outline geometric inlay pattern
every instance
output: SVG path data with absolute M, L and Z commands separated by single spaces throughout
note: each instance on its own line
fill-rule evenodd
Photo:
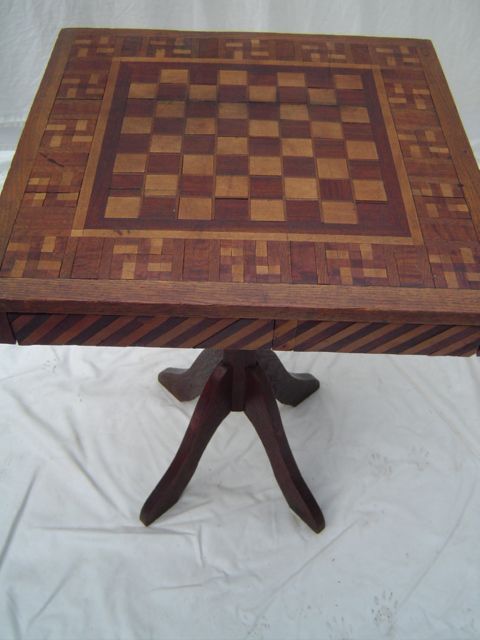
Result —
M 409 236 L 408 223 L 372 70 L 352 68 L 317 68 L 174 63 L 122 62 L 110 78 L 112 100 L 116 107 L 107 120 L 100 153 L 91 155 L 89 162 L 97 168 L 84 228 L 237 231 Z
M 15 180 L 7 181 L 0 222 L 0 279 L 76 280 L 217 283 L 257 283 L 422 289 L 480 289 L 480 198 L 476 168 L 431 44 L 425 41 L 310 35 L 172 33 L 152 30 L 64 30 L 28 123 L 29 134 Z
M 426 324 L 296 321 L 286 320 L 215 318 L 160 316 L 133 317 L 108 315 L 46 314 L 10 314 L 9 319 L 18 341 L 22 345 L 42 344 L 65 345 L 166 347 L 225 349 L 261 349 L 344 352 L 470 356 L 476 352 L 480 343 L 480 326 L 447 326 Z

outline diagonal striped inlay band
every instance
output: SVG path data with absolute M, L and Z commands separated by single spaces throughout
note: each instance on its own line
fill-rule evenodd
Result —
M 279 350 L 406 354 L 470 356 L 478 352 L 480 345 L 480 326 L 383 323 L 278 320 L 270 319 L 248 319 L 159 316 L 138 316 L 37 314 L 8 314 L 8 321 L 19 344 L 26 345 L 40 344 L 110 346 L 139 346 L 252 350 L 268 348 Z

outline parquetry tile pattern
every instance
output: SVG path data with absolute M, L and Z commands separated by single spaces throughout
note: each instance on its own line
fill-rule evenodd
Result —
M 415 286 L 419 287 L 480 288 L 479 234 L 454 166 L 415 46 L 379 46 L 331 41 L 318 38 L 159 35 L 148 36 L 90 35 L 75 39 L 41 143 L 0 271 L 2 277 L 190 280 Z M 117 107 L 107 113 L 113 98 Z

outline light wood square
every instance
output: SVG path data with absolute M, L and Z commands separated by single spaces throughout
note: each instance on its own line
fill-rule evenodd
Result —
M 159 135 L 157 134 L 152 136 L 151 141 L 151 145 L 150 150 L 153 152 L 161 152 L 165 153 L 169 152 L 174 153 L 179 153 L 181 150 L 182 140 L 182 136 Z
M 219 136 L 217 139 L 217 153 L 221 155 L 237 154 L 242 155 L 248 154 L 248 138 L 242 137 L 225 137 Z
M 245 176 L 216 176 L 216 184 L 215 193 L 216 197 L 233 198 L 247 198 L 249 191 L 248 178 Z
M 162 174 L 147 174 L 145 181 L 145 194 L 147 197 L 160 196 L 172 196 L 176 195 L 178 186 L 178 175 Z
M 295 178 L 287 177 L 284 179 L 285 191 L 285 197 L 288 199 L 318 199 L 317 186 L 317 181 L 312 178 Z
M 290 72 L 278 72 L 277 75 L 279 87 L 280 86 L 305 87 L 306 84 L 305 75 L 304 73 Z
M 219 70 L 219 80 L 220 84 L 229 85 L 247 85 L 247 72 L 242 70 Z
M 121 132 L 127 134 L 148 134 L 151 132 L 152 124 L 152 118 L 146 117 L 132 117 L 128 116 L 123 119 Z
M 186 134 L 215 134 L 215 118 L 187 118 L 186 125 Z
M 189 73 L 187 69 L 162 69 L 160 76 L 160 82 L 165 83 L 184 84 L 188 82 Z
M 383 182 L 379 180 L 357 179 L 359 180 L 353 180 L 354 195 L 356 200 L 369 201 L 387 201 L 387 198 Z
M 358 217 L 354 203 L 346 201 L 326 201 L 322 203 L 322 220 L 327 223 L 350 224 L 358 224 Z
M 363 83 L 360 75 L 348 74 L 338 74 L 334 76 L 335 85 L 337 89 L 363 89 Z
M 139 197 L 108 197 L 105 213 L 105 218 L 137 218 L 140 212 L 141 198 Z
M 321 179 L 345 179 L 349 177 L 349 173 L 347 163 L 345 159 L 335 158 L 317 158 L 317 167 L 318 177 Z
M 194 100 L 207 101 L 212 101 L 216 100 L 217 93 L 217 89 L 216 85 L 190 85 L 189 90 L 189 94 L 190 98 Z
M 161 102 L 157 103 L 156 108 L 156 116 L 163 118 L 170 118 L 174 117 L 177 118 L 184 117 L 185 113 L 185 103 L 178 101 L 174 101 L 172 102 Z
M 121 153 L 116 156 L 113 173 L 143 173 L 145 170 L 147 154 L 125 153 Z
M 134 82 L 130 84 L 128 97 L 133 99 L 138 98 L 144 99 L 149 98 L 155 98 L 157 91 L 157 83 L 148 83 Z
M 211 219 L 212 215 L 212 203 L 210 198 L 192 197 L 181 197 L 180 202 L 178 218 L 180 219 L 207 220 Z
M 250 201 L 250 218 L 255 221 L 283 221 L 285 218 L 283 204 L 283 200 L 254 199 Z
M 218 113 L 220 118 L 233 119 L 240 119 L 247 118 L 248 115 L 247 106 L 245 103 L 219 103 L 218 108 Z
M 260 176 L 265 175 L 282 175 L 281 159 L 278 157 L 250 156 L 249 161 L 249 171 L 250 175 L 256 175 Z
M 196 175 L 213 175 L 213 155 L 184 155 L 183 160 L 183 174 Z
M 375 143 L 374 142 L 357 140 L 349 140 L 346 142 L 347 154 L 350 159 L 363 159 L 374 160 L 378 159 L 378 155 Z
M 256 102 L 276 102 L 277 92 L 275 86 L 249 86 L 249 100 Z
M 273 120 L 249 120 L 249 136 L 272 137 L 279 137 L 279 129 L 278 122 Z
M 340 106 L 341 119 L 343 122 L 354 123 L 369 123 L 370 121 L 368 111 L 366 107 L 356 106 Z
M 312 136 L 315 137 L 329 139 L 343 139 L 343 132 L 341 123 L 336 122 L 324 121 L 315 121 L 311 123 L 311 128 Z
M 336 93 L 334 89 L 310 88 L 309 87 L 308 92 L 309 100 L 311 104 L 328 105 L 335 105 L 337 102 L 337 98 Z
M 308 120 L 309 118 L 308 110 L 306 105 L 298 104 L 280 104 L 280 118 L 288 120 Z
M 282 140 L 282 152 L 284 156 L 313 156 L 313 151 L 312 142 L 310 139 L 294 138 L 287 138 Z

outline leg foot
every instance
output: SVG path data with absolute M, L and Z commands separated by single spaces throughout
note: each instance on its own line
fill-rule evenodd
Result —
M 177 502 L 191 478 L 208 443 L 219 425 L 231 410 L 231 395 L 232 373 L 231 369 L 224 365 L 218 365 L 208 380 L 201 394 L 180 447 L 172 463 L 143 506 L 140 515 L 140 520 L 147 526 L 155 520 Z
M 266 375 L 260 366 L 256 365 L 247 369 L 246 394 L 244 411 L 256 430 L 264 446 L 277 481 L 291 509 L 318 534 L 325 526 L 323 514 L 300 473 L 288 443 L 274 396 Z
M 223 352 L 214 350 L 202 350 L 200 354 L 188 369 L 172 368 L 168 368 L 159 373 L 158 379 L 161 384 L 180 401 L 189 401 L 200 395 L 200 394 L 212 372 L 222 359 Z
M 279 358 L 273 351 L 267 350 L 258 350 L 257 355 L 258 361 L 271 383 L 276 399 L 283 404 L 292 406 L 296 406 L 318 389 L 320 385 L 319 381 L 312 375 L 307 373 L 303 374 L 293 374 L 287 371 Z

